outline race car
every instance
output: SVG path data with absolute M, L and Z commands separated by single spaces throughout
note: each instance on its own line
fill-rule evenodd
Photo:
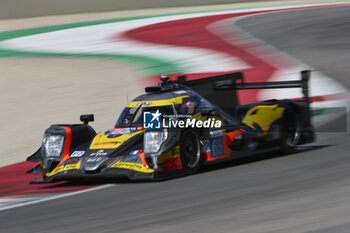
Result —
M 308 83 L 310 76 L 310 71 L 301 71 L 301 79 L 292 81 L 268 82 L 245 82 L 242 72 L 220 75 L 192 80 L 187 80 L 186 76 L 180 76 L 175 80 L 171 80 L 166 76 L 162 76 L 159 85 L 144 88 L 146 93 L 136 98 L 127 105 L 120 115 L 113 128 L 97 133 L 88 123 L 94 120 L 94 114 L 80 115 L 81 124 L 58 124 L 52 125 L 45 131 L 41 148 L 26 159 L 39 164 L 26 173 L 42 173 L 42 178 L 32 181 L 32 183 L 37 183 L 67 180 L 101 179 L 110 178 L 127 177 L 131 179 L 147 179 L 156 180 L 196 173 L 200 167 L 258 153 L 277 151 L 284 153 L 292 153 L 296 146 L 314 141 L 314 131 L 311 122 Z M 280 100 L 274 99 L 243 105 L 239 104 L 237 92 L 241 90 L 262 89 L 268 88 L 301 88 L 304 98 L 296 100 L 284 99 Z

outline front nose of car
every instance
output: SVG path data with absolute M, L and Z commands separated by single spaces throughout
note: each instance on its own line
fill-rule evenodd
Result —
M 84 158 L 84 163 L 83 167 L 85 172 L 87 173 L 91 173 L 98 172 L 104 167 L 104 163 L 108 160 L 108 157 L 102 157 L 92 156 L 88 156 Z

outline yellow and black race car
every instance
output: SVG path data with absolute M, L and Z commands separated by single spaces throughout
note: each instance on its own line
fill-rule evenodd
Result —
M 42 173 L 43 177 L 32 182 L 50 182 L 54 181 L 99 178 L 113 178 L 124 176 L 134 179 L 162 179 L 182 175 L 196 173 L 201 166 L 258 153 L 278 150 L 284 153 L 290 153 L 298 145 L 312 142 L 314 138 L 314 133 L 310 118 L 310 112 L 308 90 L 308 82 L 310 75 L 310 71 L 301 71 L 301 80 L 274 82 L 248 83 L 244 82 L 242 73 L 233 73 L 193 80 L 186 80 L 185 76 L 178 77 L 176 81 L 171 81 L 167 76 L 162 76 L 158 86 L 146 87 L 146 93 L 136 98 L 125 107 L 113 128 L 97 133 L 87 122 L 95 120 L 93 115 L 81 115 L 80 119 L 84 124 L 51 125 L 45 132 L 41 148 L 26 160 L 41 163 L 27 173 Z M 282 100 L 273 99 L 246 105 L 238 105 L 237 90 L 262 89 L 268 88 L 301 88 L 305 99 L 294 101 L 286 99 Z

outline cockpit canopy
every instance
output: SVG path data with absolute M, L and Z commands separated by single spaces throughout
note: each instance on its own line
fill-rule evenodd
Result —
M 115 126 L 118 127 L 142 126 L 143 122 L 143 114 L 145 111 L 150 112 L 155 112 L 158 110 L 163 115 L 190 114 L 195 113 L 196 109 L 194 106 L 199 106 L 199 98 L 194 97 L 191 93 L 189 93 L 184 90 L 176 90 L 178 91 L 169 92 L 145 94 L 138 97 L 128 104 L 121 114 Z M 192 110 L 186 108 L 185 102 L 188 106 L 193 105 Z
M 187 81 L 180 79 L 176 82 L 171 81 L 165 76 L 158 85 L 159 86 L 146 87 L 147 94 L 141 95 L 128 104 L 121 114 L 115 126 L 116 127 L 142 126 L 143 122 L 143 115 L 144 111 L 155 112 L 159 110 L 161 114 L 170 115 L 178 114 L 185 115 L 192 115 L 197 113 L 204 109 L 216 109 L 222 119 L 224 119 L 226 123 L 231 124 L 236 123 L 236 108 L 238 105 L 238 101 L 234 85 L 237 80 L 242 78 L 240 73 L 233 73 L 195 80 Z

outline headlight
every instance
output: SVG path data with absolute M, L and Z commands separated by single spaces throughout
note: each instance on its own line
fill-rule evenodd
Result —
M 144 151 L 146 154 L 149 153 L 154 153 L 158 152 L 163 142 L 167 140 L 168 136 L 168 132 L 165 128 L 164 130 L 157 131 L 153 131 L 145 132 L 144 137 Z
M 51 135 L 45 134 L 43 140 L 43 146 L 45 154 L 48 157 L 60 157 L 62 150 L 64 141 L 64 137 L 61 135 Z

